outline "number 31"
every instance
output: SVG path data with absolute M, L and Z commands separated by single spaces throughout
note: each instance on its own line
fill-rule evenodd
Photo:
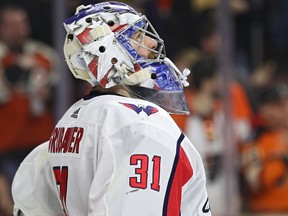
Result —
M 138 176 L 138 178 L 136 177 L 130 177 L 129 180 L 130 187 L 135 188 L 145 189 L 147 188 L 148 170 L 149 158 L 147 155 L 141 154 L 135 154 L 130 157 L 130 165 L 134 166 L 138 165 L 140 167 L 135 168 L 135 172 Z M 161 157 L 159 156 L 154 156 L 152 159 L 152 164 L 153 162 L 152 169 L 152 178 L 151 189 L 157 191 L 161 190 L 160 189 L 160 173 Z

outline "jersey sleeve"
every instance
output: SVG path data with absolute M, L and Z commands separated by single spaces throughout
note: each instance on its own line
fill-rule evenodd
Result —
M 103 138 L 103 142 L 100 146 L 99 161 L 89 195 L 89 203 L 90 215 L 104 216 L 108 211 L 110 216 L 123 215 L 128 216 L 161 215 L 169 216 L 180 215 L 181 210 L 190 214 L 186 215 L 210 215 L 209 213 L 205 214 L 198 214 L 201 205 L 201 211 L 207 200 L 207 195 L 205 185 L 205 176 L 202 176 L 204 171 L 201 165 L 200 157 L 197 156 L 192 162 L 188 157 L 193 157 L 196 152 L 192 152 L 188 156 L 182 146 L 185 135 L 181 133 L 179 129 L 174 132 L 169 132 L 162 128 L 146 122 L 147 123 L 130 125 L 119 129 L 118 131 Z M 193 165 L 197 165 L 196 172 L 194 174 Z M 192 196 L 197 192 L 197 196 Z
M 24 160 L 21 164 L 17 171 L 13 180 L 12 187 L 12 194 L 14 202 L 14 214 L 16 215 L 19 208 L 25 215 L 34 216 L 59 216 L 63 215 L 63 211 L 58 200 L 57 195 L 54 191 L 52 176 L 49 169 L 47 157 L 48 142 L 47 142 L 40 145 L 33 150 Z
M 183 194 L 181 214 L 183 215 L 202 216 L 211 216 L 211 211 L 206 186 L 206 177 L 202 159 L 190 141 L 186 138 L 183 142 L 182 147 L 189 160 L 189 162 L 193 168 L 193 177 L 189 179 L 189 181 L 184 185 L 183 190 Z

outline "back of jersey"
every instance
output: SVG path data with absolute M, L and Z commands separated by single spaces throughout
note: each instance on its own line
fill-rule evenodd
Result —
M 112 95 L 92 96 L 90 95 L 72 106 L 58 123 L 53 132 L 48 147 L 48 159 L 51 171 L 55 178 L 55 183 L 63 209 L 65 215 L 76 216 L 87 215 L 108 216 L 163 215 L 172 216 L 186 213 L 190 215 L 201 215 L 208 212 L 207 205 L 203 214 L 203 209 L 207 203 L 207 196 L 205 186 L 205 177 L 200 157 L 191 144 L 179 129 L 167 113 L 159 107 L 151 103 L 141 100 Z M 192 186 L 195 181 L 199 182 L 197 187 Z M 195 210 L 191 210 L 190 206 L 195 206 Z

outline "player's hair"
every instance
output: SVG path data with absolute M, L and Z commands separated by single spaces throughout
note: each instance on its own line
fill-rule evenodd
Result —
M 6 4 L 0 8 L 0 25 L 3 20 L 3 17 L 6 12 L 9 11 L 19 11 L 23 12 L 27 14 L 27 19 L 28 17 L 27 10 L 22 6 L 20 4 L 12 3 L 8 3 L 10 4 Z

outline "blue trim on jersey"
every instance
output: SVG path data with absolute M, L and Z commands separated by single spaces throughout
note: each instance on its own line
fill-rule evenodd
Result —
M 167 214 L 168 203 L 169 201 L 170 193 L 172 186 L 172 185 L 174 178 L 177 166 L 179 161 L 180 149 L 181 144 L 185 137 L 185 136 L 182 132 L 178 140 L 177 141 L 176 152 L 172 169 L 168 184 L 165 196 L 163 207 L 162 216 L 166 216 Z

